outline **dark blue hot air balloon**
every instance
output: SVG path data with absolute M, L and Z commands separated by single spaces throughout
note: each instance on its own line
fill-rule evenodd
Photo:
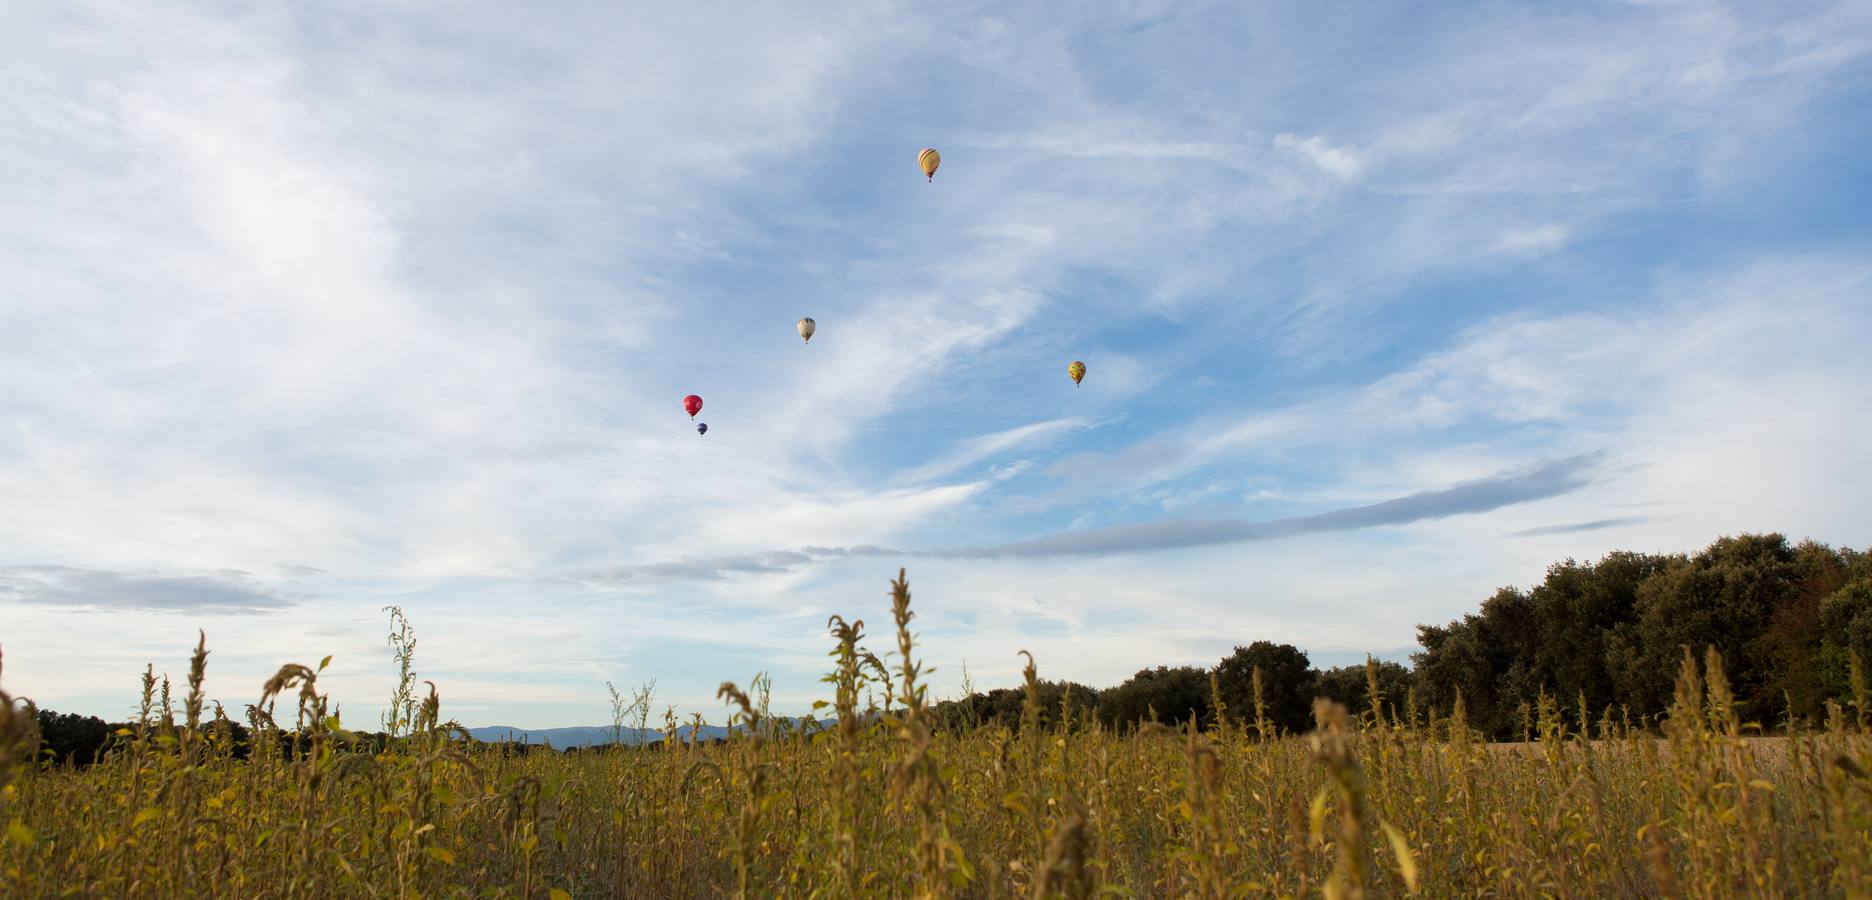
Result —
M 699 435 L 705 435 L 708 430 L 708 425 L 705 423 L 698 423 L 696 428 Z

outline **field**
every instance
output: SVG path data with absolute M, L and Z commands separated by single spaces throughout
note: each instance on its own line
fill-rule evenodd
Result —
M 1231 710 L 1211 729 L 1150 724 L 1122 733 L 1040 710 L 1030 661 L 1024 726 L 1016 730 L 935 721 L 914 660 L 908 589 L 899 582 L 894 605 L 896 651 L 884 662 L 862 650 L 862 626 L 834 618 L 828 729 L 809 734 L 767 714 L 761 689 L 720 688 L 742 732 L 724 743 L 692 743 L 672 718 L 661 745 L 560 754 L 477 744 L 456 738 L 432 689 L 386 749 L 362 748 L 329 712 L 313 667 L 282 667 L 253 711 L 252 760 L 238 758 L 226 718 L 202 705 L 207 652 L 198 649 L 178 712 L 165 714 L 167 686 L 146 677 L 143 718 L 96 766 L 0 766 L 0 897 L 185 897 L 476 896 L 527 897 L 794 896 L 847 897 L 1619 896 L 1744 897 L 1872 896 L 1872 747 L 1861 677 L 1854 710 L 1833 706 L 1828 720 L 1762 739 L 1737 719 L 1718 655 L 1684 656 L 1671 715 L 1656 730 L 1544 701 L 1537 713 L 1539 741 L 1514 748 L 1477 741 L 1458 709 L 1419 710 L 1412 698 L 1373 697 L 1357 711 L 1321 701 L 1312 734 L 1271 735 L 1255 709 Z M 26 706 L 1 697 L 0 750 L 31 740 Z

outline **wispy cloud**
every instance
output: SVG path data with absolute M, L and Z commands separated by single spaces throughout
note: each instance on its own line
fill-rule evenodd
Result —
M 1649 516 L 1625 516 L 1581 522 L 1541 526 L 1509 532 L 1507 537 L 1530 537 L 1581 533 L 1629 525 L 1641 524 L 1654 518 Z
M 576 572 L 567 576 L 566 580 L 587 585 L 608 586 L 632 586 L 694 580 L 720 580 L 734 575 L 791 573 L 798 566 L 835 560 L 904 556 L 903 552 L 868 546 L 846 547 L 822 547 L 808 546 L 797 549 L 620 566 Z
M 937 555 L 968 559 L 1030 558 L 1061 556 L 1103 555 L 1272 540 L 1316 532 L 1348 531 L 1487 511 L 1510 505 L 1545 499 L 1579 489 L 1589 483 L 1589 473 L 1601 461 L 1599 456 L 1588 455 L 1547 462 L 1524 471 L 1502 474 L 1362 506 L 1262 522 L 1231 520 L 1183 520 L 1110 526 L 985 547 L 960 549 Z
M 923 482 L 950 474 L 974 464 L 991 459 L 1015 449 L 1056 439 L 1091 426 L 1095 423 L 1087 417 L 1069 417 L 1033 423 L 967 439 L 956 443 L 945 455 L 907 473 L 903 480 L 912 483 Z
M 1066 133 L 973 134 L 965 132 L 959 136 L 965 145 L 988 150 L 1010 150 L 1033 151 L 1050 155 L 1090 159 L 1197 160 L 1240 163 L 1247 145 L 1215 142 L 1158 140 L 1138 140 L 1095 130 L 1080 129 Z
M 1544 225 L 1530 228 L 1512 229 L 1504 232 L 1496 242 L 1495 247 L 1502 252 L 1515 255 L 1536 256 L 1552 252 L 1565 246 L 1570 234 L 1565 227 L 1557 225 Z
M 905 548 L 931 594 L 983 621 L 1044 591 L 1061 655 L 1196 652 L 1223 631 L 1316 638 L 1357 618 L 1359 641 L 1390 648 L 1480 592 L 1616 538 L 1681 549 L 1718 532 L 1765 526 L 1863 544 L 1866 428 L 1849 386 L 1867 381 L 1866 215 L 1847 201 L 1861 185 L 1872 11 L 1860 2 L 1471 5 L 1377 9 L 1349 19 L 1315 3 L 1268 8 L 1247 19 L 1227 5 L 950 8 L 768 6 L 724 18 L 686 7 L 528 9 L 473 2 L 457 16 L 376 3 L 339 11 L 343 39 L 282 7 L 242 16 L 157 4 L 12 4 L 0 18 L 0 494 L 18 514 L 0 523 L 10 680 L 49 700 L 110 695 L 126 662 L 193 639 L 170 608 L 207 618 L 257 657 L 304 658 L 306 641 L 380 660 L 379 607 L 405 603 L 419 619 L 433 671 L 458 676 L 499 719 L 637 667 L 660 667 L 676 702 L 703 709 L 726 666 L 773 660 L 778 690 L 812 692 L 819 613 L 843 596 L 876 599 L 875 576 Z M 954 626 L 954 653 L 1011 655 L 991 629 Z M 1537 472 L 1514 467 L 1602 449 L 1604 463 Z M 1656 498 L 1648 521 L 1578 531 L 1623 516 L 1632 497 Z M 550 714 L 602 721 L 602 691 Z M 676 404 L 692 391 L 706 397 L 702 438 Z M 912 163 L 925 144 L 946 151 L 933 184 Z M 1269 592 L 1242 600 L 1246 560 Z M 1092 368 L 1081 390 L 1063 376 L 1072 358 Z M 804 347 L 791 328 L 805 314 L 821 329 Z M 384 693 L 360 673 L 358 706 Z
M 922 557 L 942 559 L 985 559 L 1099 556 L 1280 539 L 1318 532 L 1348 531 L 1485 512 L 1506 506 L 1537 501 L 1574 491 L 1590 483 L 1590 475 L 1604 461 L 1601 454 L 1588 454 L 1544 463 L 1527 468 L 1370 504 L 1308 515 L 1258 522 L 1235 520 L 1177 520 L 1070 530 L 1056 535 L 982 547 L 899 551 L 869 546 L 842 548 L 818 547 L 624 566 L 574 573 L 567 579 L 578 583 L 612 585 L 687 580 L 718 580 L 732 575 L 789 573 L 798 566 L 835 560 L 886 557 Z
M 1043 474 L 1060 482 L 1055 488 L 1042 496 L 1039 502 L 1050 503 L 1083 499 L 1090 496 L 1113 493 L 1156 480 L 1189 460 L 1196 448 L 1188 441 L 1175 434 L 1162 434 L 1149 437 L 1117 451 L 1090 451 L 1069 455 L 1045 467 Z
M 73 609 L 207 613 L 251 613 L 281 610 L 312 599 L 310 594 L 282 592 L 259 583 L 249 573 L 233 570 L 196 574 L 129 573 L 61 566 L 0 566 L 0 601 Z
M 1274 139 L 1275 146 L 1296 154 L 1306 159 L 1323 171 L 1341 180 L 1352 181 L 1358 177 L 1365 164 L 1355 150 L 1345 147 L 1335 147 L 1320 136 L 1303 137 L 1289 133 L 1282 133 Z

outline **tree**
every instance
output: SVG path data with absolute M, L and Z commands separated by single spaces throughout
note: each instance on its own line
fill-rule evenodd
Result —
M 1208 670 L 1193 666 L 1171 667 L 1159 666 L 1154 669 L 1141 670 L 1122 684 L 1101 692 L 1098 703 L 1098 715 L 1105 724 L 1120 730 L 1133 727 L 1140 721 L 1151 719 L 1154 711 L 1155 721 L 1171 724 L 1184 722 L 1195 716 L 1200 726 L 1211 722 Z
M 1371 706 L 1367 664 L 1355 664 L 1321 671 L 1317 677 L 1317 692 L 1319 696 L 1339 702 L 1354 711 L 1370 710 Z M 1407 698 L 1413 686 L 1413 672 L 1398 662 L 1370 660 L 1370 665 L 1375 666 L 1380 693 L 1386 708 L 1386 715 L 1402 715 L 1406 708 Z M 1420 714 L 1428 712 L 1420 708 Z
M 1639 585 L 1636 620 L 1617 630 L 1607 656 L 1622 700 L 1637 712 L 1655 716 L 1668 706 L 1676 664 L 1686 646 L 1699 655 L 1710 645 L 1722 653 L 1744 717 L 1768 726 L 1783 703 L 1772 691 L 1759 638 L 1780 606 L 1798 593 L 1799 581 L 1794 552 L 1781 534 L 1724 536 L 1691 559 L 1677 558 Z
M 38 710 L 37 721 L 43 752 L 57 763 L 69 763 L 81 767 L 90 765 L 98 759 L 110 744 L 114 729 L 98 717 L 69 713 L 61 714 L 51 710 Z
M 1479 614 L 1471 614 L 1443 626 L 1418 626 L 1419 643 L 1425 650 L 1413 655 L 1415 679 L 1422 705 L 1448 715 L 1460 694 L 1471 726 L 1499 740 L 1515 733 L 1520 691 L 1530 682 L 1528 662 L 1520 658 L 1527 644 L 1517 636 L 1517 630 L 1524 633 L 1532 619 L 1527 596 L 1512 588 L 1503 588 L 1483 604 Z
M 1515 736 L 1542 693 L 1557 700 L 1571 728 L 1582 700 L 1590 719 L 1620 705 L 1641 721 L 1666 711 L 1683 647 L 1699 655 L 1711 645 L 1721 652 L 1744 719 L 1773 729 L 1790 713 L 1808 719 L 1822 715 L 1827 700 L 1852 700 L 1848 661 L 1855 651 L 1872 671 L 1872 554 L 1807 541 L 1796 546 L 1773 533 L 1723 537 L 1692 556 L 1613 552 L 1592 563 L 1569 559 L 1549 567 L 1532 588 L 1500 587 L 1477 611 L 1442 625 L 1420 625 L 1412 668 L 1386 661 L 1377 670 L 1386 702 L 1400 709 L 1414 686 L 1420 713 L 1449 715 L 1460 695 L 1471 727 L 1499 740 Z M 1146 669 L 1098 697 L 1098 716 L 1114 726 L 1129 727 L 1155 710 L 1157 721 L 1211 720 L 1209 674 L 1232 720 L 1248 722 L 1254 715 L 1253 672 L 1261 669 L 1266 715 L 1282 731 L 1299 732 L 1311 728 L 1310 703 L 1316 693 L 1358 709 L 1370 709 L 1363 666 L 1314 671 L 1303 652 L 1290 645 L 1259 641 L 1236 648 L 1209 673 L 1191 667 Z M 1017 691 L 991 692 L 975 701 L 982 718 L 1017 723 L 1022 695 Z M 1047 697 L 1049 715 L 1058 704 Z
M 1850 654 L 1856 651 L 1864 668 L 1872 669 L 1872 576 L 1854 581 L 1828 596 L 1821 606 L 1820 614 L 1822 637 L 1817 659 L 1819 679 L 1825 695 L 1844 700 L 1852 696 L 1850 680 Z M 1872 671 L 1866 671 L 1865 677 L 1872 678 Z
M 956 724 L 971 723 L 982 726 L 1002 726 L 1017 732 L 1021 725 L 1025 700 L 1025 688 L 997 688 L 984 693 L 976 692 L 958 700 L 942 701 L 934 706 L 934 714 L 940 722 Z M 1101 693 L 1098 689 L 1074 682 L 1040 680 L 1036 691 L 1040 706 L 1040 723 L 1045 728 L 1052 728 L 1059 720 L 1063 703 L 1071 710 L 1074 723 L 1087 721 L 1096 714 Z
M 1849 550 L 1838 551 L 1818 542 L 1804 541 L 1794 550 L 1792 591 L 1775 608 L 1753 646 L 1767 675 L 1761 691 L 1772 703 L 1786 702 L 1786 714 L 1814 720 L 1824 716 L 1824 699 L 1848 688 L 1845 681 L 1831 678 L 1836 674 L 1843 679 L 1845 672 L 1845 654 L 1838 653 L 1834 669 L 1825 645 L 1838 634 L 1824 622 L 1826 602 L 1853 583 L 1858 570 L 1865 569 L 1867 578 L 1872 578 L 1872 566 L 1866 566 L 1862 555 Z
M 1607 649 L 1613 631 L 1637 618 L 1637 601 L 1640 585 L 1669 566 L 1670 557 L 1613 551 L 1594 565 L 1569 560 L 1550 567 L 1543 582 L 1528 593 L 1533 615 L 1531 678 L 1515 692 L 1514 703 L 1534 703 L 1541 691 L 1557 697 L 1569 710 L 1583 697 L 1589 710 L 1596 712 L 1618 701 L 1617 685 L 1607 663 Z
M 1276 644 L 1263 640 L 1235 647 L 1233 653 L 1219 661 L 1215 671 L 1218 690 L 1232 719 L 1239 722 L 1253 722 L 1255 714 L 1253 682 L 1253 670 L 1260 669 L 1265 715 L 1276 728 L 1285 733 L 1300 733 L 1311 729 L 1315 675 L 1307 654 L 1290 644 Z

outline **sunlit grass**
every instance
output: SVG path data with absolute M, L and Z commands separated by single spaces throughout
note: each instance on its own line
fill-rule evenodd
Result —
M 1544 699 L 1531 713 L 1534 743 L 1487 745 L 1465 723 L 1463 709 L 1421 710 L 1411 698 L 1372 696 L 1355 711 L 1321 700 L 1313 734 L 1273 735 L 1259 709 L 1226 711 L 1212 728 L 1156 723 L 1119 733 L 1061 711 L 1042 726 L 1037 669 L 1029 657 L 1024 727 L 953 728 L 934 719 L 912 635 L 909 587 L 900 577 L 892 592 L 895 652 L 882 660 L 865 649 L 863 623 L 834 617 L 828 729 L 809 733 L 767 712 L 763 679 L 719 689 L 738 733 L 725 743 L 695 743 L 669 714 L 661 745 L 559 754 L 475 744 L 443 719 L 435 688 L 413 694 L 404 680 L 389 749 L 363 748 L 329 710 L 318 667 L 283 666 L 247 713 L 255 752 L 239 759 L 223 711 L 203 708 L 207 647 L 197 647 L 178 717 L 154 673 L 144 676 L 142 714 L 98 764 L 79 770 L 24 761 L 18 748 L 34 745 L 28 707 L 0 694 L 0 878 L 0 897 L 665 896 L 975 897 L 1358 896 L 1872 896 L 1872 752 L 1863 679 L 1855 668 L 1856 703 L 1783 737 L 1755 739 L 1737 718 L 1719 657 L 1684 655 L 1663 736 Z M 648 716 L 648 697 L 614 712 Z

